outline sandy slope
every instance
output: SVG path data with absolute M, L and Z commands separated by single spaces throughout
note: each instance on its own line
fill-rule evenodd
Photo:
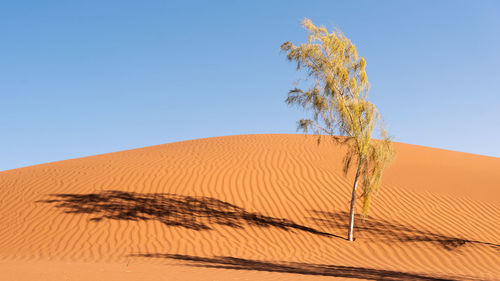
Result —
M 342 149 L 325 143 L 318 147 L 314 138 L 301 135 L 243 135 L 186 141 L 51 163 L 0 172 L 0 272 L 1 280 L 295 280 L 321 280 L 335 277 L 381 280 L 431 280 L 435 278 L 500 280 L 500 159 L 496 158 L 396 143 L 397 159 L 387 172 L 369 217 L 366 221 L 357 221 L 356 242 L 345 241 L 351 178 L 345 178 L 341 172 Z

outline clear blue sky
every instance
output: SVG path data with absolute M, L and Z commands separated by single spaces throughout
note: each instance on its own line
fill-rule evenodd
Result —
M 227 135 L 265 133 L 295 133 L 296 121 L 305 115 L 302 111 L 285 106 L 284 100 L 294 81 L 301 77 L 279 48 L 284 41 L 303 42 L 307 37 L 299 23 L 306 16 L 316 24 L 340 28 L 357 46 L 360 53 L 367 61 L 367 71 L 371 86 L 370 98 L 378 107 L 395 141 L 500 157 L 500 1 L 189 1 L 29 1 L 17 0 L 0 2 L 0 107 L 0 170 L 189 139 Z

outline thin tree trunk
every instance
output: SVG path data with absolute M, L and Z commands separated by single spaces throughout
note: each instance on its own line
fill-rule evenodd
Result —
M 348 236 L 348 240 L 352 242 L 354 239 L 353 237 L 354 219 L 355 202 L 356 198 L 356 192 L 359 176 L 362 164 L 362 160 L 360 158 L 358 165 L 355 177 L 353 186 L 351 202 L 350 207 L 349 223 Z

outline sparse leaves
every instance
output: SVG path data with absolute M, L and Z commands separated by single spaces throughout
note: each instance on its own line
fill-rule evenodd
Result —
M 286 104 L 298 106 L 312 113 L 312 118 L 298 121 L 298 128 L 306 133 L 312 132 L 318 136 L 318 143 L 321 135 L 328 134 L 337 142 L 348 147 L 348 151 L 344 159 L 344 172 L 346 175 L 354 163 L 358 167 L 357 171 L 363 191 L 361 197 L 363 201 L 363 215 L 367 214 L 372 196 L 378 189 L 384 169 L 393 157 L 393 153 L 390 140 L 382 126 L 380 133 L 382 139 L 378 141 L 372 140 L 372 134 L 380 119 L 380 115 L 374 105 L 368 101 L 367 96 L 369 85 L 366 73 L 366 60 L 358 55 L 355 45 L 339 30 L 334 30 L 330 33 L 325 27 L 317 27 L 308 19 L 304 19 L 302 25 L 309 33 L 307 43 L 303 43 L 297 46 L 290 42 L 286 42 L 281 45 L 281 50 L 286 52 L 288 61 L 297 62 L 297 69 L 305 69 L 311 86 L 306 89 L 295 88 L 290 91 L 286 100 Z

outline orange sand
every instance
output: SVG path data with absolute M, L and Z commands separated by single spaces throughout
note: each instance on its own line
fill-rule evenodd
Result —
M 0 172 L 0 280 L 330 280 L 334 277 L 345 278 L 402 280 L 471 279 L 500 280 L 500 159 L 418 146 L 396 143 L 397 158 L 385 174 L 380 194 L 375 198 L 368 220 L 356 220 L 355 243 L 345 241 L 352 177 L 346 179 L 341 172 L 342 149 L 324 142 L 318 147 L 315 138 L 301 135 L 244 135 L 186 141 L 45 164 Z

